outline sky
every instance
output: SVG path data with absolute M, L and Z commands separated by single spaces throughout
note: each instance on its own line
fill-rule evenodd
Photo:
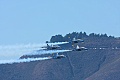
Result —
M 20 44 L 29 43 L 43 43 L 47 40 L 50 40 L 51 36 L 58 34 L 60 34 L 64 35 L 68 33 L 75 32 L 85 32 L 89 34 L 90 33 L 106 33 L 113 36 L 120 37 L 120 0 L 0 0 L 0 45 Z

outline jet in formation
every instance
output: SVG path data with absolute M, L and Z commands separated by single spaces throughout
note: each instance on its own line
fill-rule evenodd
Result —
M 73 44 L 81 42 L 84 42 L 84 40 L 80 39 L 73 38 L 72 42 Z
M 80 47 L 77 45 L 76 48 L 73 47 L 67 50 L 63 50 L 63 48 L 62 48 L 63 45 L 64 48 L 64 45 L 61 44 L 66 44 L 72 45 L 71 42 L 67 42 L 53 43 L 48 43 L 47 41 L 46 46 L 40 47 L 43 49 L 33 51 L 32 53 L 27 53 L 29 54 L 25 53 L 27 54 L 21 56 L 22 57 L 23 56 L 23 58 L 19 58 L 18 60 L 6 60 L 0 61 L 0 64 L 10 64 L 14 63 L 27 62 L 35 61 L 42 60 L 53 59 L 57 59 L 66 58 L 66 56 L 62 54 L 64 54 L 65 53 L 61 54 L 58 53 L 62 52 L 66 52 L 75 51 L 79 51 L 88 50 L 88 49 L 84 47 Z M 81 39 L 75 39 L 75 37 L 72 41 L 73 44 L 77 44 L 80 42 L 85 42 Z M 46 57 L 43 55 L 40 54 L 48 54 L 51 56 L 52 57 Z M 36 58 L 33 56 L 38 56 L 36 55 L 40 55 L 44 57 L 40 57 Z M 24 56 L 28 56 L 29 57 L 24 57 Z M 48 53 L 53 53 L 51 54 Z M 61 46 L 59 45 L 62 45 L 62 46 Z
M 40 47 L 45 49 L 43 50 L 57 50 L 61 49 L 61 47 L 57 45 L 49 45 L 47 41 L 47 44 L 46 42 L 47 46 Z M 84 51 L 88 50 L 88 49 L 84 47 L 79 47 L 77 44 L 76 48 L 72 47 L 74 48 L 69 51 L 83 51 L 86 50 Z M 66 56 L 62 54 L 62 55 L 57 54 L 59 53 L 53 53 L 55 54 L 51 56 L 54 56 L 51 58 L 55 59 L 59 59 L 67 57 Z M 85 41 L 81 39 L 77 39 L 73 38 L 72 43 L 72 46 L 75 44 L 82 42 L 83 42 Z M 71 43 L 71 42 L 67 42 L 70 43 Z
M 74 50 L 73 48 L 73 51 L 77 51 L 88 50 L 88 48 L 83 47 L 79 47 L 77 44 L 77 46 Z
M 53 54 L 52 58 L 55 59 L 59 59 L 67 57 L 66 56 L 62 54 L 61 55 L 57 53 L 53 53 Z
M 50 45 L 52 46 L 48 45 L 48 44 L 47 42 L 47 46 L 40 47 L 45 49 L 43 50 L 51 50 L 60 49 L 60 46 L 56 45 Z

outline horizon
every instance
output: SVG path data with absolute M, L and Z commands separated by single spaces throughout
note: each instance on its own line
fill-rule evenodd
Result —
M 65 34 L 57 34 L 50 36 L 50 39 L 46 40 L 43 42 L 33 42 L 21 43 L 8 44 L 0 44 L 0 47 L 5 46 L 11 46 L 24 45 L 28 45 L 41 44 L 45 44 L 47 40 L 48 41 L 51 41 L 49 40 L 53 37 L 51 36 L 62 35 L 64 38 L 65 36 L 65 35 L 69 34 L 69 33 Z M 103 35 L 107 33 L 94 33 L 95 32 L 87 33 L 85 31 L 86 35 L 90 36 L 89 35 L 92 33 L 102 35 L 100 34 L 104 34 Z M 120 38 L 119 36 L 117 37 L 113 35 L 109 35 L 107 34 L 108 37 L 111 36 L 115 38 Z M 71 33 L 72 33 L 74 32 L 70 32 L 71 35 Z M 79 33 L 81 32 L 76 32 Z M 82 31 L 82 33 L 83 33 L 83 32 Z
M 69 0 L 63 1 L 65 0 L 57 1 L 53 1 L 55 0 L 48 1 L 50 0 L 45 1 L 33 0 L 35 1 L 29 0 L 22 1 L 10 0 L 12 1 L 5 0 L 1 0 L 0 3 L 0 12 L 1 10 L 0 17 L 0 45 L 6 45 L 19 44 L 38 43 L 43 43 L 46 41 L 50 40 L 51 37 L 58 34 L 65 35 L 69 33 L 76 32 L 85 32 L 88 34 L 92 33 L 101 34 L 105 34 L 105 32 L 108 36 L 112 35 L 110 36 L 120 37 L 119 29 L 120 27 L 120 2 L 119 0 L 111 1 L 113 0 L 105 1 L 103 0 L 99 1 L 93 0 L 91 1 L 87 0 L 83 1 L 75 0 L 76 1 Z

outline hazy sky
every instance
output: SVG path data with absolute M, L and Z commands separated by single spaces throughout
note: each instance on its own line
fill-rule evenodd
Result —
M 50 39 L 51 36 L 57 34 L 64 34 L 69 33 L 75 31 L 79 32 L 81 31 L 89 33 L 93 32 L 98 33 L 107 33 L 108 35 L 119 36 L 120 36 L 120 0 L 0 0 L 0 44 L 10 44 L 29 43 L 42 43 Z

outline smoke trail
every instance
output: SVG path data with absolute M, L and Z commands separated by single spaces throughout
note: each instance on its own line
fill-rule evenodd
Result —
M 9 45 L 0 45 L 0 60 L 4 60 L 9 59 L 7 60 L 12 59 L 17 59 L 21 56 L 27 53 L 32 53 L 32 52 L 37 50 L 44 49 L 40 47 L 47 45 L 46 44 L 46 43 L 41 43 L 43 44 L 37 43 L 38 44 L 33 44 L 29 43 L 31 44 L 23 44 Z M 69 42 L 58 42 L 56 43 L 47 43 L 49 44 L 54 44 L 52 45 L 61 44 L 65 44 Z
M 54 45 L 65 44 L 70 43 L 68 42 L 56 42 L 54 43 L 47 43 L 50 45 Z
M 33 52 L 35 50 L 39 50 L 41 45 L 44 45 L 42 44 L 20 44 L 18 45 L 0 45 L 0 60 L 2 60 L 6 59 L 4 60 L 9 59 L 7 60 L 12 59 L 18 59 L 21 55 L 25 55 L 24 54 Z
M 12 60 L 0 60 L 0 64 L 10 64 L 17 63 L 28 62 L 41 60 L 53 59 L 50 57 L 44 57 L 42 58 L 30 58 L 24 59 Z
M 54 53 L 64 52 L 73 51 L 71 50 L 37 50 L 39 51 L 35 51 L 31 53 L 25 54 L 26 55 L 39 55 L 43 54 Z
M 35 44 L 31 43 L 33 44 L 29 43 L 31 44 L 23 44 L 9 45 L 0 45 L 0 60 L 4 60 L 9 59 L 7 60 L 13 59 L 17 59 L 21 56 L 28 53 L 33 53 L 31 52 L 36 53 L 41 53 L 41 52 L 35 52 L 35 51 L 43 49 L 43 48 L 40 47 L 45 46 L 46 46 L 46 43 L 41 43 L 43 44 L 37 43 L 38 44 L 33 43 Z M 58 42 L 56 43 L 47 43 L 50 44 L 54 45 L 61 44 L 65 44 L 69 42 Z M 42 54 L 43 53 L 45 52 L 42 52 Z
M 60 45 L 70 43 L 68 42 L 56 42 L 54 43 L 48 43 L 46 44 L 46 45 L 42 46 L 42 49 L 47 49 L 45 48 L 43 47 L 47 47 L 47 45 L 47 44 L 49 45 Z

